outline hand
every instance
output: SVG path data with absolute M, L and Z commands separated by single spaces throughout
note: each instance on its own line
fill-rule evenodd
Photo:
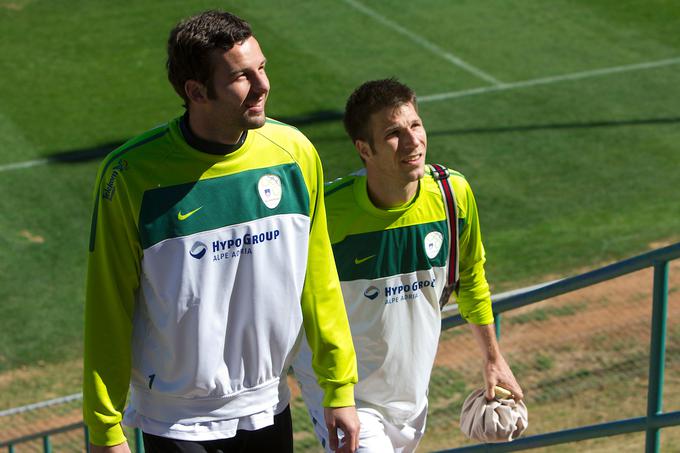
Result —
M 90 443 L 90 453 L 130 453 L 130 449 L 126 441 L 122 443 L 114 446 L 97 446 Z
M 331 450 L 341 453 L 353 453 L 359 448 L 359 439 L 360 423 L 354 406 L 346 406 L 348 407 L 324 408 L 324 416 L 329 435 L 329 442 Z M 341 429 L 344 434 L 342 447 L 338 448 L 339 443 L 337 429 Z
M 494 399 L 494 386 L 498 385 L 510 391 L 516 401 L 523 399 L 523 392 L 512 372 L 502 355 L 498 344 L 496 338 L 493 324 L 481 325 L 470 324 L 471 329 L 482 354 L 485 358 L 484 377 L 486 387 L 485 394 L 486 399 L 490 401 Z
M 512 393 L 512 397 L 517 401 L 522 400 L 524 396 L 521 388 L 508 365 L 502 355 L 500 355 L 487 361 L 484 368 L 484 375 L 486 388 L 485 393 L 486 399 L 490 401 L 494 398 L 494 386 L 498 385 L 508 390 Z

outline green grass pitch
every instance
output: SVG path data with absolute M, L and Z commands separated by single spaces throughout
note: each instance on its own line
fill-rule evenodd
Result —
M 680 3 L 661 0 L 580 0 L 380 1 L 351 0 L 227 2 L 147 0 L 136 2 L 41 0 L 0 0 L 0 206 L 0 372 L 35 363 L 75 359 L 80 356 L 85 265 L 93 183 L 101 151 L 182 113 L 181 103 L 164 76 L 164 46 L 169 30 L 179 18 L 215 6 L 226 7 L 250 21 L 267 57 L 272 89 L 268 106 L 268 116 L 297 124 L 317 146 L 329 181 L 361 166 L 337 118 L 351 89 L 367 79 L 395 76 L 415 88 L 421 100 L 420 110 L 429 133 L 429 159 L 453 167 L 468 177 L 477 196 L 488 259 L 487 275 L 497 291 L 576 272 L 647 250 L 651 244 L 680 240 L 680 202 L 676 192 L 680 184 L 680 59 Z M 60 157 L 92 157 L 45 164 L 40 159 Z

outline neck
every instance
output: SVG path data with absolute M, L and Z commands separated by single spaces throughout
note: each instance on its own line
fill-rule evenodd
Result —
M 189 115 L 189 124 L 192 131 L 196 136 L 204 140 L 227 145 L 231 145 L 238 142 L 244 131 L 242 128 L 229 126 L 200 110 L 194 108 Z
M 245 131 L 236 144 L 224 144 L 205 140 L 197 136 L 191 129 L 189 122 L 189 114 L 185 113 L 180 122 L 179 125 L 181 132 L 186 142 L 193 148 L 199 151 L 211 154 L 220 155 L 226 155 L 240 148 L 245 142 L 247 133 Z
M 414 198 L 418 191 L 419 181 L 411 181 L 405 184 L 397 185 L 387 185 L 382 181 L 377 181 L 368 175 L 367 178 L 367 188 L 369 197 L 375 206 L 382 209 L 388 209 L 403 206 Z

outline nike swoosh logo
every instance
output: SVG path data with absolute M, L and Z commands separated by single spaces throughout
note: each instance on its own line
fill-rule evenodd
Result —
M 192 215 L 201 209 L 202 209 L 202 205 L 201 207 L 195 209 L 185 214 L 182 214 L 181 210 L 177 212 L 179 213 L 177 215 L 178 220 L 182 221 L 185 220 Z
M 354 262 L 358 265 L 375 257 L 377 255 L 372 255 L 367 257 L 359 259 L 360 258 L 355 258 Z

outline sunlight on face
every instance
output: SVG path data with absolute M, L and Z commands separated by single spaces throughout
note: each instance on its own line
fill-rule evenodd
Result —
M 213 54 L 214 71 L 212 80 L 214 95 L 210 102 L 214 115 L 219 115 L 228 124 L 243 130 L 258 128 L 262 126 L 266 120 L 265 111 L 265 105 L 270 87 L 265 70 L 266 59 L 263 54 L 257 41 L 254 37 L 250 37 L 241 43 L 237 43 L 227 52 Z
M 370 121 L 371 131 L 371 141 L 370 146 L 372 153 L 363 154 L 368 172 L 374 174 L 376 178 L 389 185 L 416 183 L 424 175 L 424 171 L 427 143 L 426 133 L 421 119 L 412 103 L 408 103 L 392 108 L 386 108 L 373 114 Z

